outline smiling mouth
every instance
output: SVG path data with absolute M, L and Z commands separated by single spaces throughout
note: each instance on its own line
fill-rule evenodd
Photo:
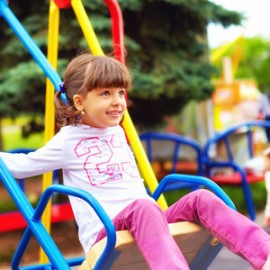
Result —
M 108 112 L 105 114 L 112 116 L 122 116 L 122 111 L 110 111 L 112 112 Z

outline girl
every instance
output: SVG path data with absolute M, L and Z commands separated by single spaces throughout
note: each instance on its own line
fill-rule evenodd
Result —
M 143 181 L 140 177 L 134 157 L 131 151 L 120 123 L 127 106 L 125 98 L 126 91 L 131 85 L 130 75 L 125 66 L 116 60 L 106 56 L 95 56 L 86 53 L 78 56 L 70 62 L 67 68 L 61 90 L 56 94 L 55 101 L 57 112 L 57 119 L 62 128 L 45 146 L 29 154 L 17 154 L 1 153 L 2 158 L 15 178 L 21 178 L 28 177 L 63 168 L 63 177 L 65 185 L 81 188 L 93 194 L 101 204 L 112 220 L 117 230 L 129 229 L 151 269 L 157 270 L 161 269 L 182 270 L 189 269 L 187 262 L 169 232 L 167 223 L 187 220 L 200 224 L 211 231 L 216 238 L 232 251 L 242 256 L 256 269 L 270 270 L 270 263 L 268 257 L 270 253 L 270 236 L 250 220 L 227 206 L 216 196 L 205 190 L 198 190 L 187 195 L 163 212 L 156 203 L 146 192 Z M 94 243 L 105 236 L 105 232 L 100 221 L 88 204 L 77 198 L 71 196 L 70 200 L 79 229 L 79 237 L 86 254 Z M 65 96 L 67 103 L 62 101 L 61 96 Z

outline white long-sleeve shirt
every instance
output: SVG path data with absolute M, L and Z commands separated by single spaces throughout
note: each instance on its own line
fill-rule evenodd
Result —
M 1 152 L 0 154 L 3 160 L 15 178 L 24 178 L 63 168 L 63 179 L 65 185 L 80 188 L 92 194 L 100 203 L 111 219 L 114 217 L 133 201 L 139 198 L 144 198 L 152 200 L 147 194 L 136 164 L 134 156 L 127 142 L 123 129 L 119 126 L 101 129 L 83 125 L 77 126 L 68 126 L 64 127 L 43 147 L 34 152 L 27 154 L 13 154 Z M 86 253 L 88 252 L 95 240 L 99 232 L 103 226 L 99 219 L 89 205 L 81 199 L 74 197 L 69 197 L 70 201 L 79 230 L 79 238 Z

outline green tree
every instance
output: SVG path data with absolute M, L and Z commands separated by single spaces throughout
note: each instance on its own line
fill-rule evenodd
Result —
M 131 114 L 136 125 L 152 127 L 161 123 L 164 116 L 172 115 L 179 112 L 188 101 L 208 98 L 214 89 L 209 80 L 215 71 L 208 61 L 208 51 L 206 35 L 206 27 L 209 22 L 221 23 L 224 27 L 234 24 L 240 24 L 242 17 L 239 13 L 224 10 L 223 8 L 205 0 L 118 0 L 123 12 L 125 28 L 127 55 L 127 63 L 131 70 L 134 78 L 134 84 L 129 96 Z M 25 112 L 43 113 L 44 103 L 45 79 L 41 72 L 5 22 L 0 19 L 0 54 L 2 64 L 0 68 L 0 117 L 7 116 L 15 116 L 20 113 Z M 40 2 L 41 1 L 20 0 L 22 1 L 10 1 L 11 8 L 38 45 L 45 54 L 47 46 L 48 0 Z M 86 50 L 87 46 L 77 22 L 72 9 L 61 10 L 61 19 L 58 70 L 61 76 L 68 60 L 81 50 Z M 109 14 L 105 5 L 101 0 L 83 1 L 89 14 L 93 25 L 105 53 L 110 53 L 112 49 L 111 42 L 111 24 Z
M 226 27 L 232 23 L 239 23 L 241 17 L 236 13 L 226 11 L 210 2 L 206 1 L 184 1 L 168 0 L 166 1 L 143 1 L 139 8 L 134 10 L 124 10 L 125 26 L 125 33 L 134 41 L 138 44 L 137 48 L 128 50 L 128 63 L 133 72 L 134 84 L 133 88 L 129 95 L 131 100 L 130 113 L 137 123 L 151 128 L 162 123 L 164 115 L 169 116 L 180 112 L 183 107 L 191 100 L 199 101 L 210 97 L 214 88 L 210 80 L 215 71 L 208 61 L 208 48 L 206 40 L 206 27 L 209 22 L 218 22 Z
M 256 81 L 258 86 L 258 89 L 263 92 L 266 93 L 270 92 L 270 77 L 266 75 L 270 73 L 270 41 L 262 37 L 257 36 L 248 38 L 244 37 L 237 42 L 233 44 L 229 50 L 225 52 L 224 56 L 231 57 L 233 63 L 234 56 L 241 57 L 237 65 L 234 75 L 234 79 L 252 79 Z M 219 77 L 222 71 L 223 64 L 222 63 L 222 57 L 215 64 L 215 68 L 218 70 L 216 79 Z
M 270 78 L 268 75 L 270 71 L 270 41 L 260 37 L 255 37 L 251 38 L 245 38 L 243 46 L 243 50 L 240 63 L 238 68 L 236 74 L 235 73 L 236 78 L 249 78 L 253 79 L 257 82 L 259 90 L 266 93 L 270 93 Z

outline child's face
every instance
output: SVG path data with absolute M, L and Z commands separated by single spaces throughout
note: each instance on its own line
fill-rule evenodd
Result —
M 123 117 L 123 115 L 126 109 L 125 89 L 121 88 L 97 88 L 99 89 L 94 89 L 87 93 L 85 98 L 79 95 L 74 95 L 74 104 L 76 104 L 76 96 L 81 99 L 80 101 L 81 107 L 79 108 L 75 105 L 77 109 L 85 111 L 83 116 L 82 114 L 82 124 L 90 125 L 90 126 L 98 128 L 103 128 L 115 126 L 119 124 Z

